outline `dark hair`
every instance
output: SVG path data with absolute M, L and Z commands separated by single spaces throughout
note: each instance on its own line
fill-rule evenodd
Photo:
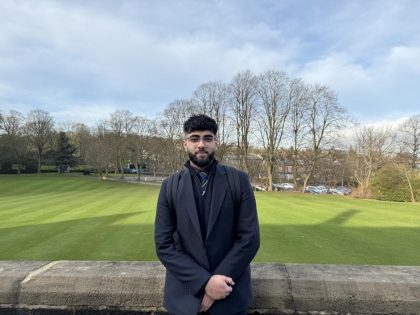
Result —
M 217 134 L 218 126 L 215 120 L 212 118 L 208 116 L 203 114 L 198 114 L 200 115 L 194 115 L 190 117 L 184 122 L 183 129 L 185 134 L 190 133 L 194 131 L 210 131 L 215 135 Z

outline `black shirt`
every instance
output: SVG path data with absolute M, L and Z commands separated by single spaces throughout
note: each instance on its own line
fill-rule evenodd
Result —
M 190 161 L 185 162 L 185 166 L 190 170 L 191 178 L 193 183 L 194 197 L 198 214 L 202 238 L 205 242 L 206 237 L 208 222 L 210 213 L 213 187 L 213 183 L 214 175 L 218 161 L 214 159 L 208 166 L 201 170 L 194 168 L 190 163 Z

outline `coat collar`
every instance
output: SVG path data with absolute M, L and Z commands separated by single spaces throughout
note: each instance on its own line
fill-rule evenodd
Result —
M 197 210 L 194 196 L 194 192 L 192 184 L 192 180 L 190 170 L 186 167 L 184 170 L 184 176 L 181 177 L 179 184 L 177 196 L 177 204 L 182 206 L 177 208 L 181 209 L 184 208 L 190 218 L 190 219 L 199 239 L 202 239 L 201 232 Z

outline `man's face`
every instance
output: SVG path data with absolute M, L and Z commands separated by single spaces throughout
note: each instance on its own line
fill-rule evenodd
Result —
M 208 131 L 194 131 L 187 134 L 183 144 L 186 151 L 189 157 L 191 162 L 196 166 L 202 168 L 208 165 L 213 160 L 217 145 L 217 141 L 215 137 L 212 132 Z

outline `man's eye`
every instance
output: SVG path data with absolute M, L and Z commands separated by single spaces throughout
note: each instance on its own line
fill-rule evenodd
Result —
M 212 142 L 213 140 L 213 136 L 204 136 L 203 138 L 205 142 Z
M 200 137 L 198 136 L 192 136 L 189 138 L 191 142 L 198 142 L 200 139 Z

